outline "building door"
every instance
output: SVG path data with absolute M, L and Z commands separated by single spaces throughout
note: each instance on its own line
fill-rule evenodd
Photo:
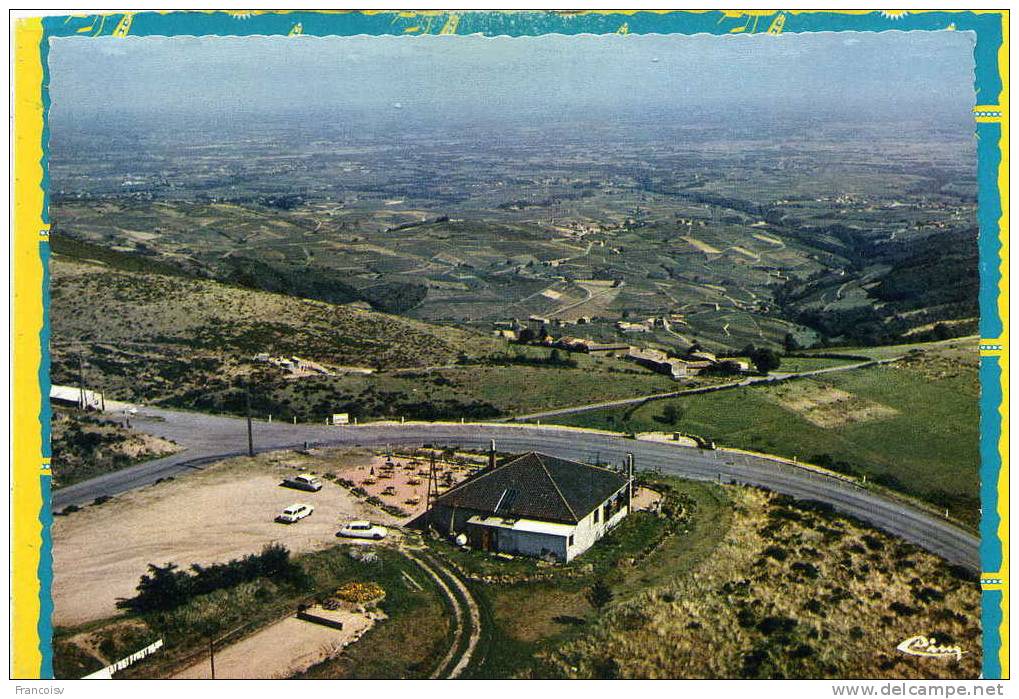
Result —
M 489 551 L 493 550 L 494 542 L 493 531 L 488 527 L 480 527 L 480 547 L 482 550 Z

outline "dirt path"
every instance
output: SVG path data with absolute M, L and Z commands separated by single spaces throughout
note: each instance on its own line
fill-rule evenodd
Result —
M 362 614 L 349 613 L 343 621 L 345 627 L 341 630 L 291 617 L 271 625 L 236 643 L 215 651 L 215 679 L 277 679 L 290 677 L 307 669 L 313 665 L 336 655 L 346 646 L 355 641 L 374 624 L 375 619 Z M 211 664 L 206 657 L 172 677 L 174 679 L 211 679 Z
M 431 675 L 429 679 L 454 679 L 460 676 L 470 663 L 480 637 L 480 612 L 476 602 L 467 587 L 460 578 L 447 568 L 430 557 L 421 557 L 404 550 L 404 553 L 420 567 L 435 581 L 452 606 L 454 614 L 453 633 L 453 641 L 448 651 Z M 464 643 L 466 637 L 466 646 L 457 658 L 457 652 Z
M 480 639 L 480 612 L 476 602 L 463 581 L 446 567 L 439 565 L 439 569 L 445 574 L 458 590 L 467 605 L 470 623 L 469 627 L 470 631 L 466 647 L 457 662 L 448 673 L 447 678 L 452 679 L 459 677 L 469 664 L 473 657 L 477 644 Z

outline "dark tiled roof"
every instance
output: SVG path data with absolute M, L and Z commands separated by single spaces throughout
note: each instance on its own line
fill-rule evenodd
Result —
M 485 471 L 455 487 L 438 498 L 437 504 L 449 507 L 460 507 L 504 516 L 570 523 L 577 523 L 626 484 L 626 477 L 611 470 L 534 452 L 530 452 L 497 467 Z

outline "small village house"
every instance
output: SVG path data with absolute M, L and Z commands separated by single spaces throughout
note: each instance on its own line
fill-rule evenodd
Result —
M 481 550 L 546 558 L 567 562 L 584 552 L 626 517 L 631 508 L 633 491 L 632 458 L 626 473 L 534 452 L 528 453 L 496 466 L 492 452 L 489 468 L 438 497 L 427 515 L 427 523 L 448 536 L 466 535 L 469 546 Z

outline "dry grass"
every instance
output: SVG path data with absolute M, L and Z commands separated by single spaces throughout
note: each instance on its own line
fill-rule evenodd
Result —
M 697 250 L 707 254 L 719 254 L 721 251 L 707 243 L 691 236 L 680 236 L 684 240 Z
M 118 470 L 139 462 L 157 458 L 177 452 L 181 448 L 171 441 L 129 429 L 116 421 L 94 416 L 77 410 L 57 409 L 53 414 L 51 438 L 53 485 L 58 488 L 112 471 Z
M 930 554 L 845 519 L 798 506 L 779 496 L 736 487 L 727 489 L 735 505 L 734 522 L 717 551 L 693 573 L 643 593 L 612 608 L 590 634 L 549 654 L 548 659 L 567 677 L 690 678 L 782 677 L 797 678 L 976 678 L 980 671 L 979 587 Z M 918 634 L 937 637 L 942 643 L 959 644 L 965 652 L 960 661 L 910 656 L 895 650 L 899 642 Z
M 75 375 L 78 347 L 86 350 L 88 380 L 95 381 L 101 376 L 109 397 L 131 400 L 160 398 L 195 387 L 220 383 L 265 367 L 251 364 L 253 354 L 296 355 L 333 367 L 353 366 L 383 369 L 444 365 L 454 362 L 461 353 L 482 357 L 505 347 L 491 338 L 357 308 L 224 285 L 212 281 L 120 270 L 99 263 L 74 261 L 56 256 L 51 262 L 54 377 L 65 382 Z
M 767 395 L 783 407 L 799 415 L 812 424 L 822 428 L 833 428 L 852 423 L 858 423 L 884 419 L 897 415 L 898 411 L 888 406 L 862 398 L 828 384 L 809 382 L 792 382 Z

